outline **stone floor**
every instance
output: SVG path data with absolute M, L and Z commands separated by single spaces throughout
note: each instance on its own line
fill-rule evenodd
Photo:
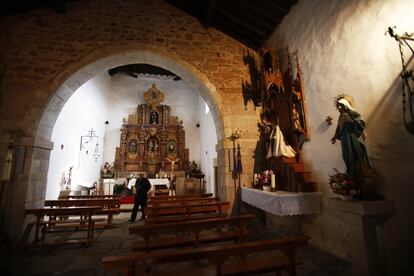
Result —
M 71 245 L 67 245 L 53 248 L 47 247 L 9 252 L 2 252 L 0 262 L 0 275 L 92 275 L 118 275 L 113 272 L 106 272 L 101 265 L 101 259 L 105 256 L 126 254 L 130 252 L 130 244 L 136 237 L 128 234 L 129 219 L 130 213 L 122 213 L 114 218 L 114 228 L 98 229 L 95 234 L 97 240 L 91 246 Z M 303 260 L 303 264 L 297 267 L 297 275 L 311 275 L 324 276 L 332 275 L 336 276 L 345 275 L 350 275 L 351 268 L 350 264 L 331 255 L 311 247 L 307 246 L 299 250 L 297 255 Z M 277 235 L 264 227 L 255 225 L 255 230 L 252 235 L 251 239 L 273 238 Z M 85 232 L 79 231 L 77 232 L 63 232 L 50 235 L 49 240 L 76 236 L 83 237 Z

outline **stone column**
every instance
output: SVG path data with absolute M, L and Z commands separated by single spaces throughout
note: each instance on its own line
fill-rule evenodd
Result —
M 353 271 L 352 275 L 362 275 L 366 276 L 370 275 L 374 276 L 387 274 L 386 263 L 384 255 L 382 251 L 382 231 L 383 225 L 395 212 L 394 202 L 390 201 L 343 201 L 339 199 L 328 199 L 328 207 L 336 209 L 342 213 L 342 217 L 349 226 L 349 244 L 351 248 Z

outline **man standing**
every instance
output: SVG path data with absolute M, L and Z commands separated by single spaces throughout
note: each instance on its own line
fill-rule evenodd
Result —
M 130 222 L 134 222 L 136 218 L 139 205 L 141 207 L 142 215 L 140 220 L 144 220 L 145 218 L 145 208 L 147 204 L 147 194 L 150 189 L 151 189 L 151 185 L 148 179 L 144 177 L 144 173 L 140 173 L 138 178 L 135 183 L 136 190 L 135 201 L 131 216 Z

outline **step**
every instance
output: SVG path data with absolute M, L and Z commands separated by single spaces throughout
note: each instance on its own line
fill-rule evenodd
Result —
M 292 163 L 297 163 L 297 161 L 295 157 L 289 157 L 291 158 L 287 157 L 282 157 L 283 163 L 287 163 L 285 164 Z
M 312 182 L 311 179 L 311 172 L 307 171 L 305 172 L 301 171 L 303 172 L 294 172 L 295 174 L 295 180 L 298 180 L 303 183 L 304 182 Z
M 294 171 L 297 172 L 303 172 L 304 170 L 304 164 L 300 162 L 295 162 L 297 163 L 287 163 L 288 167 Z

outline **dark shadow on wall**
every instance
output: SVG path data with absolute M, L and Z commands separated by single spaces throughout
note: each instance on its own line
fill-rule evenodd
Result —
M 414 192 L 414 185 L 411 184 L 414 177 L 414 136 L 408 132 L 404 124 L 403 118 L 402 95 L 402 81 L 399 73 L 376 105 L 370 116 L 366 118 L 366 122 L 369 129 L 367 140 L 368 149 L 372 167 L 379 173 L 378 178 L 379 192 L 383 194 L 386 200 L 390 200 L 395 201 L 396 207 L 396 212 L 385 225 L 383 237 L 384 237 L 385 258 L 388 262 L 389 269 L 396 275 L 404 275 L 405 270 L 412 267 L 412 262 L 408 256 L 412 255 L 411 249 L 414 245 L 414 241 L 411 236 L 414 231 L 414 222 L 412 215 L 412 211 L 414 208 L 414 201 L 412 200 Z M 413 62 L 413 57 L 411 57 L 409 62 Z

